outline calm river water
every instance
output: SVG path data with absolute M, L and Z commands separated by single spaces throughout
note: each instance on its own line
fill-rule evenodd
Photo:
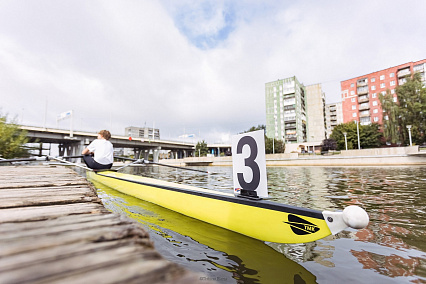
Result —
M 338 234 L 312 243 L 302 244 L 285 244 L 265 243 L 210 225 L 163 208 L 122 194 L 96 183 L 99 195 L 106 207 L 113 211 L 130 216 L 139 222 L 148 230 L 157 250 L 166 258 L 193 271 L 203 273 L 207 278 L 200 278 L 200 282 L 207 279 L 215 280 L 219 283 L 426 283 L 426 167 L 267 167 L 270 197 L 272 201 L 320 210 L 341 210 L 345 207 L 353 204 L 361 206 L 369 213 L 370 223 L 367 228 L 358 231 L 349 229 Z M 129 173 L 135 174 L 222 191 L 232 191 L 232 167 L 199 167 L 216 173 L 209 175 L 160 167 L 145 166 L 124 169 Z

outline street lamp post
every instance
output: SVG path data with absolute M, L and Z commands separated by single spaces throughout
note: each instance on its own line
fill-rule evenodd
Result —
M 275 124 L 274 133 L 273 142 L 272 140 L 273 144 L 273 154 L 275 154 L 275 146 L 274 144 L 276 135 L 277 127 L 277 117 L 278 116 L 274 115 L 274 120 Z
M 411 131 L 411 127 L 413 126 L 410 125 L 405 126 L 407 127 L 409 134 L 409 138 L 410 146 L 412 146 L 412 142 Z
M 359 123 L 356 119 L 355 121 L 357 126 L 357 130 L 358 142 L 358 149 L 360 149 L 360 142 L 359 127 Z
M 346 152 L 348 150 L 347 141 L 347 132 L 343 132 L 343 134 L 345 138 L 345 144 Z

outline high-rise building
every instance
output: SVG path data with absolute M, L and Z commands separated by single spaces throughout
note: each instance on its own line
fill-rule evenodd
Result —
M 298 143 L 306 141 L 307 133 L 306 107 L 305 98 L 305 86 L 299 82 L 295 76 L 292 77 L 267 83 L 265 85 L 266 115 L 266 134 L 268 138 L 274 138 L 283 140 L 287 143 Z
M 394 97 L 394 101 L 397 102 L 397 96 L 395 92 L 395 88 L 405 83 L 408 77 L 412 76 L 412 73 L 419 72 L 424 82 L 425 82 L 426 59 L 418 61 L 405 63 L 400 65 L 350 79 L 341 82 L 342 107 L 343 115 L 343 123 L 354 121 L 359 121 L 361 125 L 367 125 L 371 123 L 383 124 L 383 113 L 378 96 L 386 94 L 387 89 Z
M 343 122 L 342 104 L 343 103 L 339 102 L 338 103 L 334 103 L 326 104 L 325 107 L 326 124 L 326 128 L 327 138 L 330 138 L 330 134 L 331 135 L 334 128 L 335 127 Z
M 307 128 L 307 142 L 322 142 L 326 137 L 326 131 L 325 127 L 326 123 L 325 112 L 325 95 L 322 89 L 322 84 L 315 84 L 311 85 L 305 87 L 306 93 L 306 106 Z

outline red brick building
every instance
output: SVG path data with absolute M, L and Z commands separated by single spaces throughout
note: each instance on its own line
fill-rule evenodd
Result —
M 383 120 L 383 112 L 380 105 L 379 96 L 385 94 L 388 89 L 394 96 L 394 102 L 398 101 L 395 91 L 396 87 L 405 83 L 407 78 L 416 72 L 420 73 L 425 83 L 426 59 L 418 61 L 406 63 L 379 71 L 347 80 L 341 82 L 343 122 L 344 123 L 356 120 L 362 125 L 367 125 L 371 123 L 377 123 L 382 124 Z

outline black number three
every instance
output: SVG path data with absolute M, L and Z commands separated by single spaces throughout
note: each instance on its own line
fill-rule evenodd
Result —
M 250 156 L 245 159 L 245 166 L 250 167 L 253 173 L 253 177 L 251 182 L 247 183 L 244 178 L 243 173 L 237 173 L 239 183 L 243 189 L 247 190 L 251 190 L 255 191 L 259 185 L 260 181 L 260 170 L 258 165 L 255 161 L 258 153 L 258 148 L 256 142 L 254 138 L 250 136 L 245 136 L 240 139 L 237 145 L 237 154 L 241 154 L 244 145 L 248 145 L 250 148 Z

